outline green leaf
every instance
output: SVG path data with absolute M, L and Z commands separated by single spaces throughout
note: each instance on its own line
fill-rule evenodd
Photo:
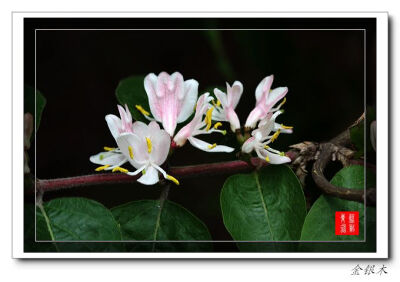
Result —
M 36 98 L 36 132 L 39 127 L 42 113 L 46 104 L 46 100 L 42 93 L 38 90 L 36 90 L 36 96 L 35 93 L 35 89 L 32 87 L 25 85 L 24 88 L 24 113 L 30 112 L 35 118 L 35 96 Z
M 120 229 L 111 212 L 101 204 L 95 201 L 83 198 L 60 198 L 44 203 L 42 207 L 38 206 L 36 213 L 36 236 L 37 240 L 42 241 L 46 240 L 59 241 L 121 241 L 121 235 Z M 87 243 L 80 243 L 66 244 L 58 243 L 56 244 L 59 250 L 73 249 L 77 251 L 85 250 L 88 251 L 103 251 L 111 246 L 111 244 Z M 111 247 L 115 249 L 115 245 Z
M 36 236 L 46 239 L 44 240 L 51 240 L 50 236 L 47 230 L 46 223 L 40 217 L 36 222 L 36 229 L 35 226 L 35 206 L 32 204 L 25 204 L 24 207 L 24 252 L 53 252 L 57 251 L 55 246 L 53 243 L 43 242 L 35 242 L 35 228 L 37 231 L 37 233 L 42 233 Z
M 159 200 L 142 200 L 132 202 L 113 208 L 112 212 L 121 227 L 123 240 L 146 241 L 155 241 L 153 242 L 135 244 L 135 247 L 139 246 L 138 250 L 147 251 L 210 251 L 212 246 L 210 243 L 183 242 L 186 241 L 207 241 L 212 240 L 207 227 L 197 217 L 181 206 L 173 202 L 166 200 L 161 206 Z M 156 243 L 156 241 L 182 241 L 175 243 L 166 242 L 162 243 Z
M 295 175 L 289 167 L 284 165 L 270 165 L 260 170 L 247 174 L 239 174 L 231 176 L 225 181 L 220 198 L 222 212 L 224 223 L 226 227 L 234 239 L 238 241 L 286 241 L 299 240 L 302 226 L 306 213 L 306 205 L 304 196 L 301 185 Z M 264 244 L 263 250 L 279 249 L 286 246 L 271 243 L 269 244 Z M 241 250 L 254 250 L 249 243 L 238 245 Z
M 116 92 L 116 96 L 120 104 L 123 105 L 127 104 L 130 111 L 134 119 L 138 121 L 142 121 L 147 123 L 148 121 L 141 112 L 137 110 L 136 105 L 140 105 L 145 110 L 151 114 L 147 95 L 144 88 L 144 76 L 131 76 L 120 81 L 119 85 L 117 87 Z
M 372 121 L 376 120 L 376 115 L 375 111 L 372 107 L 368 107 L 366 113 L 366 119 L 350 129 L 350 139 L 357 149 L 357 151 L 354 158 L 358 158 L 364 155 L 364 128 L 365 124 L 367 124 L 366 129 L 365 127 L 366 147 L 366 151 L 368 152 L 373 151 L 373 148 L 371 144 L 370 135 L 370 126 Z
M 301 236 L 301 240 L 312 241 L 345 241 L 364 240 L 364 204 L 352 201 L 345 200 L 330 196 L 325 195 L 321 195 L 313 205 L 310 210 L 305 220 Z M 327 251 L 332 250 L 339 251 L 372 251 L 375 247 L 375 239 L 376 235 L 375 231 L 376 223 L 376 209 L 372 207 L 367 207 L 366 218 L 367 243 L 360 243 L 352 242 L 351 244 L 335 243 L 329 244 L 325 243 L 305 243 L 300 246 L 300 250 L 323 251 Z M 373 186 L 376 180 L 374 174 L 367 170 L 367 175 L 364 174 L 364 167 L 355 165 L 341 169 L 330 182 L 335 185 L 352 189 L 364 189 L 364 179 L 367 178 L 367 187 Z M 360 235 L 347 236 L 335 235 L 335 211 L 359 211 L 359 225 Z

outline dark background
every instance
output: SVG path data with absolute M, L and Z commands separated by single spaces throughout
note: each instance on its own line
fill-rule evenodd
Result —
M 364 68 L 367 78 L 366 82 L 367 104 L 375 104 L 375 21 L 367 19 L 342 20 L 336 19 L 285 19 L 196 19 L 167 20 L 135 19 L 76 19 L 25 19 L 25 83 L 34 86 L 34 28 L 41 28 L 190 28 L 277 28 L 296 29 L 339 28 L 348 30 L 171 30 L 36 30 L 36 88 L 43 93 L 47 101 L 37 135 L 36 169 L 37 177 L 43 179 L 82 175 L 94 172 L 95 165 L 89 162 L 89 156 L 100 152 L 103 146 L 114 146 L 114 140 L 109 131 L 104 118 L 106 114 L 118 114 L 115 90 L 120 80 L 131 75 L 144 75 L 152 73 L 181 71 L 185 79 L 195 78 L 200 84 L 199 95 L 209 88 L 238 80 L 244 84 L 244 93 L 236 110 L 243 125 L 255 103 L 254 92 L 257 85 L 266 75 L 275 74 L 273 88 L 286 85 L 289 89 L 284 114 L 279 117 L 279 122 L 294 126 L 294 134 L 281 136 L 274 144 L 274 148 L 286 151 L 289 145 L 303 141 L 323 141 L 335 136 L 360 116 L 364 109 Z M 223 224 L 219 206 L 219 194 L 226 176 L 208 178 L 181 180 L 181 185 L 172 187 L 169 198 L 190 210 L 207 225 L 214 240 L 232 240 Z M 137 184 L 76 188 L 66 191 L 47 193 L 44 200 L 67 196 L 81 196 L 96 200 L 109 207 L 140 199 L 157 199 L 161 189 Z M 233 154 L 210 154 L 187 145 L 177 152 L 171 164 L 178 165 L 212 162 L 235 158 Z M 222 143 L 227 142 L 216 135 L 205 137 Z M 367 66 L 364 65 L 364 46 L 366 50 Z M 349 28 L 367 28 L 366 32 Z M 363 44 L 365 33 L 367 46 Z

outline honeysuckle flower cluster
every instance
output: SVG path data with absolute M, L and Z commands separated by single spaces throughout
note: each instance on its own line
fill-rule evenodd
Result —
M 270 147 L 269 144 L 275 141 L 278 137 L 281 132 L 281 129 L 275 127 L 275 121 L 276 117 L 282 113 L 282 111 L 276 111 L 270 118 L 267 116 L 259 123 L 258 128 L 252 131 L 252 137 L 251 137 L 245 141 L 242 147 L 242 152 L 246 153 L 250 153 L 254 150 L 259 158 L 263 159 L 269 163 L 274 164 L 280 164 L 289 162 L 292 160 L 283 153 Z M 274 132 L 272 136 L 270 132 Z
M 205 93 L 199 97 L 196 108 L 196 112 L 194 118 L 185 126 L 180 130 L 174 138 L 174 142 L 175 142 L 177 146 L 183 146 L 187 140 L 195 147 L 207 152 L 231 152 L 235 149 L 227 146 L 214 144 L 210 144 L 193 136 L 204 134 L 209 134 L 213 132 L 218 132 L 226 135 L 226 131 L 217 129 L 223 124 L 217 121 L 212 128 L 212 117 L 213 107 L 209 108 L 209 102 L 213 100 L 209 95 L 209 93 Z M 205 116 L 203 120 L 204 114 Z
M 242 147 L 242 153 L 250 153 L 254 150 L 258 157 L 272 164 L 278 164 L 287 163 L 292 160 L 283 153 L 270 147 L 269 144 L 275 141 L 278 137 L 280 133 L 293 133 L 293 127 L 276 123 L 275 119 L 284 111 L 280 108 L 285 104 L 286 100 L 285 96 L 288 91 L 288 87 L 280 87 L 273 89 L 271 89 L 274 77 L 275 76 L 271 75 L 264 78 L 258 85 L 255 91 L 256 105 L 254 109 L 250 112 L 244 127 L 253 129 L 258 124 L 258 128 L 251 132 L 252 137 L 251 137 L 245 141 Z M 274 106 L 282 99 L 284 100 L 274 108 Z M 274 132 L 271 136 L 271 132 Z
M 179 181 L 174 177 L 168 174 L 162 167 L 168 157 L 171 147 L 181 147 L 188 141 L 192 146 L 207 152 L 233 152 L 234 148 L 223 145 L 211 144 L 199 139 L 199 135 L 215 133 L 226 134 L 226 130 L 220 129 L 224 122 L 229 122 L 231 130 L 236 133 L 240 132 L 241 128 L 239 119 L 235 111 L 243 92 L 243 84 L 237 80 L 231 86 L 226 82 L 226 93 L 216 88 L 214 90 L 215 99 L 209 93 L 205 93 L 198 97 L 198 88 L 199 84 L 195 79 L 184 80 L 183 76 L 177 72 L 170 75 L 163 71 L 158 76 L 153 73 L 146 76 L 144 80 L 144 87 L 148 97 L 150 112 L 146 111 L 142 105 L 133 105 L 150 121 L 148 125 L 139 121 L 133 121 L 129 108 L 118 105 L 119 117 L 111 114 L 105 117 L 109 129 L 117 144 L 117 148 L 104 147 L 105 151 L 90 157 L 90 161 L 101 166 L 95 171 L 106 171 L 119 172 L 133 176 L 142 173 L 137 182 L 147 185 L 157 184 L 160 175 L 178 185 Z M 289 162 L 291 160 L 281 152 L 270 148 L 268 144 L 274 142 L 280 133 L 292 133 L 292 128 L 275 122 L 276 117 L 284 111 L 280 109 L 285 100 L 274 108 L 275 104 L 283 98 L 289 90 L 285 86 L 270 90 L 273 80 L 272 75 L 263 79 L 256 89 L 256 105 L 248 117 L 244 127 L 251 130 L 258 124 L 258 128 L 253 130 L 250 138 L 242 145 L 242 152 L 247 153 L 256 152 L 257 156 L 273 164 Z M 185 122 L 195 111 L 194 117 L 175 134 L 177 124 Z M 133 171 L 120 167 L 127 163 L 134 167 Z

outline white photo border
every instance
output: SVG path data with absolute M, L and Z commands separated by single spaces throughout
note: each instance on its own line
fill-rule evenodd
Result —
M 388 13 L 56 13 L 47 13 L 12 12 L 12 73 L 13 147 L 13 185 L 12 189 L 13 213 L 13 258 L 19 258 L 322 258 L 388 258 L 388 252 L 388 111 Z M 376 66 L 377 80 L 377 120 L 379 120 L 377 144 L 379 151 L 377 155 L 377 188 L 377 214 L 377 245 L 376 253 L 23 253 L 23 179 L 22 164 L 14 160 L 23 160 L 22 142 L 23 138 L 22 130 L 15 130 L 15 128 L 23 128 L 23 23 L 25 17 L 34 18 L 73 18 L 77 17 L 98 18 L 118 18 L 122 17 L 143 18 L 151 17 L 166 18 L 177 18 L 190 17 L 194 18 L 213 17 L 223 18 L 228 17 L 240 18 L 244 17 L 287 18 L 376 18 L 377 68 Z M 221 241 L 225 242 L 236 242 L 234 241 Z

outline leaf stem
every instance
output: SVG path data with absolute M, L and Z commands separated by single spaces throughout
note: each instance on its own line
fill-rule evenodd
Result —
M 52 229 L 50 225 L 50 221 L 45 210 L 44 209 L 43 205 L 40 203 L 36 205 L 39 207 L 39 208 L 45 220 L 50 236 L 52 241 L 55 241 L 55 239 Z
M 40 211 L 42 214 L 45 220 L 47 228 L 48 229 L 51 240 L 52 241 L 55 241 L 55 237 L 50 224 L 50 221 L 44 208 L 42 202 L 42 195 L 40 195 L 39 198 L 40 200 L 38 201 L 36 205 L 39 207 Z M 54 242 L 53 243 L 55 248 L 57 252 L 59 249 L 56 243 Z
M 157 238 L 157 234 L 159 229 L 162 211 L 164 206 L 165 201 L 167 200 L 170 188 L 170 183 L 162 183 L 162 190 L 160 195 L 159 204 L 159 211 L 157 217 L 155 229 L 153 237 L 153 243 L 152 250 L 154 253 L 156 244 Z

